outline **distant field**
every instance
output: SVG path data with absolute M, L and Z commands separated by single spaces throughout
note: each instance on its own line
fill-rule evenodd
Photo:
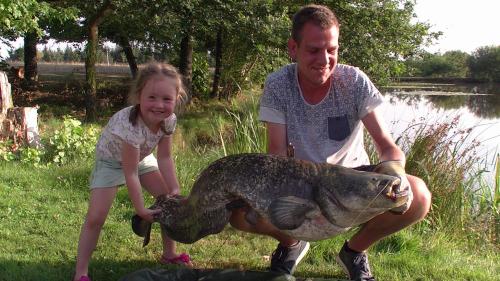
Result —
M 39 75 L 54 74 L 67 74 L 71 73 L 78 74 L 85 74 L 85 63 L 56 63 L 38 62 L 38 71 Z M 96 64 L 96 70 L 98 74 L 114 75 L 113 74 L 122 76 L 126 76 L 130 75 L 130 69 L 128 64 Z M 16 61 L 18 62 L 9 62 L 10 65 L 16 67 L 23 66 L 23 62 Z

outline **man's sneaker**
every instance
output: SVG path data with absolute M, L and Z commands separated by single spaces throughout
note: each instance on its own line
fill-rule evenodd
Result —
M 283 247 L 280 243 L 273 253 L 271 259 L 271 265 L 270 270 L 274 272 L 284 273 L 288 274 L 292 274 L 299 263 L 308 251 L 310 246 L 309 242 L 305 241 L 299 241 L 297 244 L 290 247 Z
M 375 281 L 375 278 L 372 276 L 368 261 L 368 258 L 365 252 L 356 252 L 348 248 L 348 242 L 346 241 L 343 246 L 336 258 L 337 262 L 342 266 L 345 272 L 351 280 L 364 281 Z

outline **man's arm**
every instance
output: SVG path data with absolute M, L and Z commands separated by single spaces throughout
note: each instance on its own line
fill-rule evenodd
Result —
M 411 206 L 413 199 L 413 193 L 405 171 L 405 163 L 406 161 L 405 156 L 401 149 L 397 146 L 390 135 L 380 114 L 377 108 L 369 113 L 362 119 L 363 123 L 372 137 L 379 154 L 379 159 L 382 163 L 378 164 L 374 171 L 380 173 L 387 174 L 393 176 L 399 177 L 401 181 L 400 182 L 399 187 L 397 187 L 398 193 L 407 194 L 408 199 L 405 204 L 391 210 L 393 213 L 402 214 L 406 212 Z M 397 161 L 387 161 L 389 160 L 399 160 Z
M 287 156 L 287 138 L 286 125 L 284 124 L 274 123 L 270 122 L 266 122 L 267 133 L 268 141 L 268 145 L 267 149 L 269 154 L 279 155 L 283 156 Z
M 394 160 L 398 160 L 402 161 L 403 167 L 405 162 L 405 156 L 401 149 L 396 145 L 389 132 L 385 125 L 385 123 L 378 108 L 376 108 L 365 116 L 362 120 L 362 122 L 374 141 L 377 151 L 379 155 L 380 161 Z

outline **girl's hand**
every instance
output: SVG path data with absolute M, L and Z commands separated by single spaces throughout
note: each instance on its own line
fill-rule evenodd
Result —
M 176 196 L 180 195 L 180 189 L 178 188 L 176 188 L 172 190 L 169 190 L 169 195 L 172 196 Z
M 152 209 L 144 208 L 140 210 L 137 210 L 137 214 L 142 218 L 147 221 L 153 223 L 154 221 L 154 215 L 160 213 L 161 211 L 161 209 Z

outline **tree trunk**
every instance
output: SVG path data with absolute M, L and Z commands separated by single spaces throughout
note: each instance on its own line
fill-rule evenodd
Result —
M 222 59 L 222 28 L 219 27 L 217 34 L 215 50 L 215 69 L 214 74 L 212 91 L 210 95 L 210 98 L 216 98 L 219 94 L 220 79 L 221 75 Z
M 89 26 L 88 35 L 88 40 L 86 48 L 86 57 L 85 61 L 86 79 L 85 93 L 86 121 L 90 122 L 95 121 L 97 117 L 96 102 L 96 71 L 95 66 L 97 53 L 98 37 L 98 25 Z
M 11 85 L 8 80 L 8 77 L 6 73 L 2 71 L 0 71 L 0 107 L 1 105 L 0 114 L 0 124 L 8 109 L 13 107 L 13 103 L 11 91 Z
M 25 34 L 24 41 L 24 79 L 27 85 L 31 87 L 36 85 L 36 81 L 38 80 L 37 63 L 37 51 L 36 47 L 38 40 L 38 36 L 36 32 L 28 32 Z
M 187 96 L 187 102 L 191 101 L 192 95 L 192 67 L 193 45 L 193 41 L 192 36 L 190 30 L 192 29 L 188 27 L 188 30 L 184 36 L 181 41 L 180 56 L 179 69 L 180 73 L 184 76 L 184 82 L 186 90 Z
M 28 145 L 33 147 L 40 148 L 41 146 L 40 136 L 38 130 L 38 112 L 37 114 L 38 107 L 13 107 L 8 109 L 6 114 L 0 125 L 0 141 L 8 140 L 12 141 L 12 147 L 18 148 L 24 145 Z
M 136 76 L 138 72 L 138 68 L 136 59 L 133 53 L 133 51 L 129 41 L 127 37 L 123 35 L 120 35 L 118 39 L 119 43 L 122 48 L 127 60 L 133 78 L 136 78 Z
M 95 16 L 90 19 L 88 26 L 88 40 L 86 48 L 86 57 L 85 61 L 86 75 L 85 100 L 86 113 L 85 120 L 91 123 L 97 119 L 96 96 L 96 72 L 95 65 L 97 57 L 98 35 L 98 26 L 113 9 L 112 3 L 110 1 L 106 1 L 101 8 L 97 12 Z

